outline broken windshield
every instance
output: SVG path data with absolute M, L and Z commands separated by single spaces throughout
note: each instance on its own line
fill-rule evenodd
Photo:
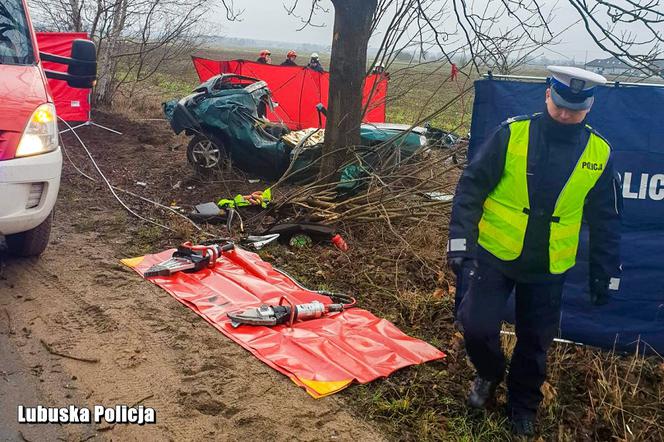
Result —
M 0 3 L 0 64 L 30 64 L 34 63 L 34 55 L 26 16 L 23 5 L 22 0 L 2 0 Z

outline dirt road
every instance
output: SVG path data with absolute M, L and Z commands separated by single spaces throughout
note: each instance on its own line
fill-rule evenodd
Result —
M 315 401 L 285 377 L 264 365 L 247 352 L 226 338 L 163 291 L 144 281 L 120 264 L 113 249 L 95 226 L 104 217 L 88 211 L 86 219 L 93 224 L 91 229 L 76 229 L 75 213 L 65 210 L 56 219 L 51 246 L 39 260 L 4 258 L 0 268 L 0 346 L 3 356 L 0 360 L 0 439 L 5 440 L 228 440 L 380 440 L 381 434 L 366 423 L 350 415 L 341 400 L 333 397 Z M 31 426 L 15 424 L 18 403 L 26 405 L 65 406 L 71 404 L 79 406 L 137 404 L 154 407 L 157 414 L 156 425 L 97 425 Z M 79 358 L 98 359 L 98 362 L 84 362 L 51 354 L 47 349 Z M 67 205 L 67 188 L 63 199 Z

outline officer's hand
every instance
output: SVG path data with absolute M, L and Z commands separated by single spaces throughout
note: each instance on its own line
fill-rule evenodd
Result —
M 590 299 L 592 304 L 598 306 L 607 304 L 609 300 L 609 277 L 590 277 Z
M 462 269 L 464 262 L 469 259 L 465 257 L 452 257 L 454 258 L 449 258 L 447 259 L 447 263 L 450 269 L 457 275 L 459 275 Z

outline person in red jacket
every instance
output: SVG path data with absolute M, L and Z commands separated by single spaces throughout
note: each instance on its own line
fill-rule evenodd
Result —
M 457 65 L 454 63 L 452 63 L 451 68 L 450 76 L 451 80 L 456 81 L 458 76 L 458 72 L 459 72 Z

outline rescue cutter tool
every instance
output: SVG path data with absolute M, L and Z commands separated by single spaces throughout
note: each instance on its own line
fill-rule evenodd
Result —
M 180 271 L 185 272 L 195 272 L 207 267 L 213 267 L 217 260 L 223 253 L 234 249 L 234 243 L 203 245 L 194 245 L 190 242 L 185 242 L 176 249 L 171 258 L 160 263 L 153 265 L 144 272 L 144 277 L 165 276 L 169 276 Z
M 229 312 L 226 314 L 231 321 L 231 325 L 236 328 L 241 325 L 264 326 L 270 327 L 283 324 L 292 325 L 295 320 L 308 320 L 321 318 L 323 316 L 332 313 L 342 312 L 347 309 L 354 307 L 356 303 L 355 299 L 346 295 L 325 293 L 336 303 L 324 304 L 318 301 L 302 304 L 293 304 L 286 297 L 281 297 L 278 305 L 270 305 L 264 304 L 258 307 L 248 309 L 243 311 Z

